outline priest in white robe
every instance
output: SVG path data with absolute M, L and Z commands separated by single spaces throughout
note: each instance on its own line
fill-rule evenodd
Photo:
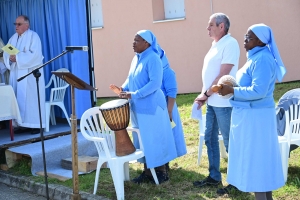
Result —
M 41 43 L 40 39 L 37 33 L 29 29 L 30 25 L 30 22 L 28 17 L 24 15 L 20 15 L 16 20 L 15 24 L 16 33 L 9 39 L 8 44 L 10 44 L 17 48 L 20 51 L 15 55 L 10 55 L 5 52 L 3 56 L 6 67 L 10 70 L 10 75 L 9 84 L 13 87 L 17 100 L 19 107 L 22 120 L 22 123 L 18 123 L 17 125 L 23 127 L 32 128 L 31 133 L 39 133 L 40 124 L 38 106 L 38 96 L 37 92 L 36 79 L 32 74 L 17 83 L 17 79 L 23 76 L 32 71 L 43 63 L 43 59 Z M 40 102 L 42 121 L 42 127 L 45 128 L 45 82 L 44 78 L 43 69 L 40 69 L 41 76 L 39 78 L 39 84 Z

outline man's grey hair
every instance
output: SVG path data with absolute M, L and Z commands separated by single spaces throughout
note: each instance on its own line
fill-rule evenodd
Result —
M 216 22 L 216 26 L 218 26 L 222 23 L 224 23 L 224 26 L 225 34 L 227 34 L 229 29 L 230 25 L 229 17 L 223 13 L 216 13 L 212 15 L 211 14 L 210 19 L 211 19 L 215 18 Z
M 20 15 L 17 17 L 23 17 L 24 21 L 25 22 L 29 24 L 30 26 L 30 21 L 28 16 L 24 15 Z

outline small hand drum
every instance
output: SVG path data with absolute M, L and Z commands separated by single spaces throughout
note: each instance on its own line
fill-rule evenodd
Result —
M 118 156 L 124 156 L 132 153 L 136 150 L 130 138 L 126 129 L 128 127 L 130 116 L 129 104 L 128 100 L 124 99 L 119 99 L 117 100 L 113 100 L 103 104 L 99 107 L 103 117 L 109 128 L 115 132 L 116 154 Z
M 220 88 L 221 90 L 220 86 L 221 88 L 220 84 L 224 84 L 234 87 L 238 86 L 238 84 L 236 82 L 234 77 L 230 75 L 225 75 L 221 77 L 218 82 L 217 85 L 212 86 L 212 90 L 215 92 L 217 92 Z M 224 96 L 220 95 L 219 96 L 226 99 L 230 98 L 233 94 L 234 93 L 231 93 Z

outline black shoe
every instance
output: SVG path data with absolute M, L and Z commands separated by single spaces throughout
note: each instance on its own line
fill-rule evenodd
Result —
M 142 173 L 143 174 L 141 174 L 137 177 L 133 179 L 132 178 L 132 182 L 136 183 L 137 184 L 146 183 L 144 182 L 149 182 L 150 180 L 148 174 L 147 176 L 144 170 Z
M 170 167 L 169 166 L 169 162 L 165 164 L 166 170 L 168 173 L 170 169 Z
M 32 128 L 30 132 L 32 133 L 30 134 L 36 134 L 40 133 L 40 129 L 38 128 Z
M 239 191 L 238 188 L 237 188 L 234 186 L 230 184 L 229 185 L 223 188 L 218 189 L 217 192 L 218 195 L 231 194 L 235 192 Z
M 160 170 L 154 170 L 156 171 L 156 175 L 159 183 L 160 184 L 169 180 L 169 177 L 167 172 L 164 172 Z M 152 177 L 152 179 L 154 183 L 154 179 Z
M 211 186 L 217 186 L 222 183 L 220 182 L 222 181 L 217 181 L 212 178 L 209 176 L 203 180 L 199 181 L 192 182 L 194 183 L 192 184 L 196 187 Z

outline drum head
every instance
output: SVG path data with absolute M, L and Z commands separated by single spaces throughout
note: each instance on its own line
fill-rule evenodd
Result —
M 98 108 L 103 109 L 107 109 L 119 107 L 126 104 L 127 102 L 128 104 L 128 100 L 126 99 L 118 99 L 116 100 L 112 100 L 107 102 L 103 104 Z

